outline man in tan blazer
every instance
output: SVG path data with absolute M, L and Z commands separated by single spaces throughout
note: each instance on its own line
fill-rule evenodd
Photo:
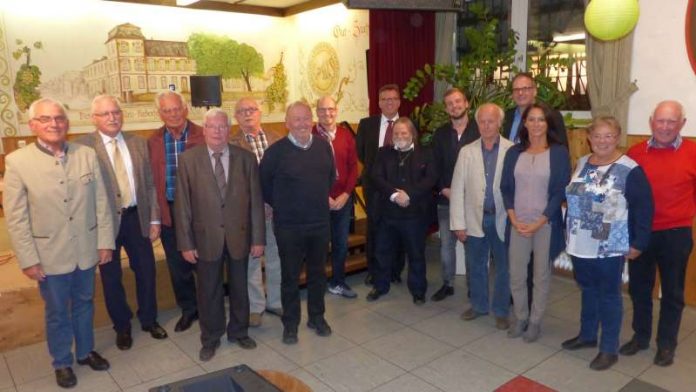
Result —
M 228 342 L 237 342 L 243 349 L 254 349 L 257 343 L 248 336 L 249 306 L 247 287 L 247 269 L 249 256 L 257 258 L 263 255 L 265 238 L 264 209 L 256 160 L 253 154 L 229 143 L 230 122 L 226 113 L 220 109 L 211 109 L 205 115 L 204 132 L 205 144 L 186 151 L 180 157 L 178 169 L 175 205 L 174 210 L 178 244 L 184 260 L 196 266 L 198 289 L 198 307 L 202 346 L 199 355 L 201 361 L 208 361 L 213 357 L 225 330 L 223 279 L 223 265 L 227 270 L 230 297 L 229 320 L 226 329 Z
M 152 175 L 146 140 L 139 137 L 122 132 L 123 120 L 123 113 L 116 98 L 108 95 L 99 95 L 92 100 L 91 115 L 97 130 L 90 134 L 80 137 L 77 142 L 93 148 L 99 160 L 111 206 L 111 215 L 115 232 L 115 247 L 114 262 L 99 267 L 107 310 L 113 323 L 113 327 L 116 332 L 116 344 L 119 349 L 126 350 L 132 346 L 131 325 L 132 312 L 127 302 L 125 291 L 122 282 L 122 270 L 120 260 L 121 248 L 125 248 L 131 269 L 135 274 L 138 309 L 137 314 L 142 330 L 149 332 L 154 339 L 165 339 L 168 333 L 157 323 L 155 261 L 151 242 L 159 237 L 160 229 L 160 217 Z
M 265 204 L 266 245 L 264 254 L 265 286 L 265 293 L 262 267 L 260 258 L 250 257 L 248 269 L 248 287 L 250 307 L 249 327 L 257 327 L 261 325 L 264 311 L 277 315 L 282 317 L 282 307 L 280 289 L 281 281 L 280 260 L 276 241 L 272 226 L 272 210 L 269 205 Z M 261 110 L 256 100 L 251 97 L 243 97 L 236 102 L 234 117 L 240 127 L 231 135 L 230 144 L 243 148 L 255 154 L 258 163 L 260 162 L 266 149 L 283 137 L 278 132 L 271 130 L 263 130 L 261 124 Z
M 94 150 L 65 141 L 70 124 L 64 106 L 53 99 L 44 98 L 32 103 L 28 111 L 30 128 L 37 137 L 37 142 L 7 155 L 4 182 L 4 207 L 6 223 L 18 262 L 26 276 L 37 281 L 45 304 L 46 337 L 58 385 L 65 388 L 73 387 L 78 382 L 71 368 L 73 361 L 72 346 L 74 341 L 76 361 L 81 365 L 88 365 L 95 370 L 107 370 L 110 364 L 94 351 L 93 318 L 94 266 L 98 263 L 103 265 L 111 260 L 114 238 L 107 194 Z

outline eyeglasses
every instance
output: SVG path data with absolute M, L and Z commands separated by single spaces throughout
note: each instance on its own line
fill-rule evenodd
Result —
M 62 115 L 58 116 L 41 116 L 32 118 L 32 120 L 38 121 L 39 123 L 43 124 L 47 124 L 53 121 L 57 123 L 62 124 L 67 123 L 68 119 L 66 116 Z
M 204 127 L 209 130 L 221 132 L 226 132 L 229 128 L 229 126 L 227 125 L 211 125 L 205 124 Z
M 337 109 L 335 108 L 317 108 L 317 112 L 320 113 L 332 113 L 336 112 Z
M 235 113 L 238 115 L 244 115 L 248 116 L 253 114 L 257 112 L 260 109 L 253 107 L 249 107 L 251 108 L 241 108 L 236 110 Z
M 99 117 L 106 117 L 110 116 L 117 117 L 122 115 L 122 111 L 120 110 L 117 110 L 113 111 L 104 111 L 106 112 L 93 113 L 94 116 Z
M 524 87 L 514 88 L 513 87 L 512 92 L 517 94 L 522 93 L 526 93 L 531 91 L 535 89 L 535 87 L 533 86 L 526 86 Z

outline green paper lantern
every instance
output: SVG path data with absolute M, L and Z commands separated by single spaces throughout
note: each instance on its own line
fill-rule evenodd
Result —
M 584 20 L 586 29 L 591 35 L 597 39 L 606 41 L 619 39 L 630 33 L 636 25 L 639 15 L 639 7 L 638 0 L 591 0 L 585 11 Z

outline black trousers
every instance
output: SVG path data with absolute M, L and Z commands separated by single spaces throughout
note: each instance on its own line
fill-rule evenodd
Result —
M 330 232 L 329 222 L 325 224 L 285 227 L 274 226 L 274 232 L 276 237 L 281 264 L 281 300 L 283 308 L 282 322 L 285 328 L 296 329 L 299 324 L 301 316 L 301 308 L 299 286 L 299 277 L 304 263 L 306 265 L 307 297 L 307 309 L 309 320 L 318 320 L 323 319 L 325 310 L 324 298 L 326 287 L 326 265 Z
M 368 188 L 364 188 L 364 195 L 367 209 L 366 213 L 367 217 L 366 222 L 367 229 L 366 242 L 366 256 L 368 272 L 374 279 L 379 272 L 380 266 L 377 257 L 377 240 L 379 229 L 381 223 L 378 212 L 379 208 L 378 204 L 378 193 Z M 391 278 L 400 277 L 405 267 L 406 259 L 405 245 L 399 241 L 396 245 L 397 254 L 393 261 L 391 268 Z
M 155 261 L 152 245 L 148 237 L 142 237 L 137 208 L 133 207 L 122 212 L 119 230 L 116 239 L 113 261 L 99 266 L 107 311 L 113 323 L 113 328 L 119 332 L 129 331 L 131 327 L 130 321 L 133 314 L 127 302 L 126 294 L 122 282 L 121 255 L 121 249 L 124 248 L 129 258 L 129 266 L 134 273 L 136 281 L 137 315 L 142 327 L 150 327 L 157 319 Z
M 160 236 L 167 262 L 173 290 L 177 304 L 182 311 L 182 315 L 191 316 L 197 313 L 196 285 L 194 276 L 195 266 L 185 261 L 177 248 L 175 221 L 172 213 L 172 227 L 163 225 L 162 224 Z M 173 203 L 169 202 L 170 211 L 173 211 Z
M 195 264 L 198 287 L 198 303 L 199 321 L 201 332 L 201 342 L 204 347 L 211 347 L 215 345 L 226 331 L 229 340 L 248 336 L 249 312 L 249 304 L 247 284 L 247 278 L 248 258 L 238 259 L 232 259 L 229 255 L 226 245 L 221 256 L 218 260 L 200 260 Z M 226 272 L 229 286 L 229 321 L 225 328 L 225 315 L 224 300 L 225 296 L 223 288 L 224 272 Z
M 672 350 L 676 348 L 684 301 L 685 278 L 688 261 L 693 245 L 691 228 L 684 227 L 652 232 L 648 248 L 635 260 L 629 262 L 629 291 L 633 305 L 633 318 L 632 325 L 636 339 L 643 344 L 649 344 L 652 332 L 652 294 L 656 279 L 656 270 L 659 270 L 661 283 L 660 317 L 658 322 L 657 341 L 658 348 L 668 349 Z

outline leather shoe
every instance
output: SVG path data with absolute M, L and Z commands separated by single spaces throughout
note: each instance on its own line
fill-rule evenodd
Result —
M 618 355 L 601 352 L 599 352 L 595 358 L 591 362 L 589 366 L 591 369 L 599 371 L 608 369 L 615 364 L 618 360 Z
M 273 315 L 280 317 L 282 317 L 283 313 L 283 312 L 282 308 L 272 308 L 268 307 L 270 308 L 266 308 L 266 312 Z
M 283 332 L 282 342 L 287 345 L 293 345 L 298 343 L 297 329 L 296 328 L 292 328 L 286 327 Z
M 643 344 L 639 343 L 637 339 L 634 336 L 632 339 L 620 347 L 619 351 L 620 355 L 629 356 L 635 355 L 638 351 L 647 349 L 650 346 L 647 344 Z
M 207 347 L 206 346 L 202 347 L 199 353 L 199 359 L 204 362 L 208 361 L 214 357 L 216 352 L 216 349 L 220 346 L 220 342 L 219 339 L 216 343 L 211 346 Z
M 366 274 L 364 281 L 365 285 L 369 285 L 370 286 L 374 284 L 374 278 L 372 274 L 368 273 Z
M 142 327 L 142 331 L 149 332 L 152 338 L 160 340 L 162 339 L 166 339 L 168 336 L 166 331 L 156 322 L 153 323 L 153 324 L 147 327 Z
M 317 335 L 324 337 L 330 336 L 332 333 L 332 331 L 325 319 L 321 318 L 322 319 L 314 320 L 315 321 L 309 320 L 307 323 L 307 327 L 315 331 Z
M 566 350 L 572 351 L 584 348 L 591 348 L 597 346 L 597 340 L 589 341 L 582 341 L 579 335 L 575 337 L 567 340 L 562 343 L 562 348 Z
M 257 346 L 256 342 L 251 338 L 248 336 L 246 336 L 242 337 L 229 339 L 227 340 L 233 343 L 236 342 L 239 346 L 240 348 L 249 350 L 251 349 L 255 349 Z
M 438 290 L 438 291 L 431 296 L 431 300 L 435 302 L 441 301 L 445 299 L 446 297 L 451 296 L 454 294 L 454 290 L 452 286 L 444 285 Z
M 65 368 L 55 369 L 55 374 L 57 385 L 63 388 L 70 388 L 74 387 L 77 383 L 77 379 L 71 367 L 67 367 Z
M 193 322 L 198 319 L 198 315 L 199 314 L 195 313 L 193 315 L 189 315 L 183 314 L 179 320 L 177 322 L 175 326 L 175 332 L 182 332 L 187 330 L 191 327 Z
M 461 314 L 460 318 L 463 320 L 468 321 L 473 320 L 481 316 L 482 316 L 486 315 L 481 313 L 476 312 L 473 308 L 468 308 L 465 312 Z
M 119 350 L 127 350 L 131 348 L 132 346 L 133 341 L 130 330 L 126 330 L 126 331 L 117 332 L 116 341 L 116 345 Z
M 373 288 L 367 295 L 366 298 L 367 301 L 370 302 L 376 301 L 378 299 L 384 294 L 378 291 L 378 290 Z
M 509 329 L 510 325 L 509 319 L 506 317 L 497 317 L 495 318 L 496 322 L 496 328 L 500 330 L 505 330 Z
M 413 295 L 413 303 L 416 305 L 420 305 L 418 306 L 425 304 L 425 296 L 423 295 Z
M 673 364 L 674 356 L 674 350 L 658 348 L 657 352 L 654 358 L 654 364 L 658 366 L 665 367 L 669 366 Z
M 91 351 L 86 357 L 82 359 L 78 359 L 77 362 L 80 365 L 88 365 L 92 370 L 99 371 L 104 371 L 109 369 L 110 365 L 108 361 L 102 357 L 95 351 Z
M 249 324 L 248 322 L 249 327 L 260 327 L 262 324 L 262 313 L 250 313 L 249 316 Z

